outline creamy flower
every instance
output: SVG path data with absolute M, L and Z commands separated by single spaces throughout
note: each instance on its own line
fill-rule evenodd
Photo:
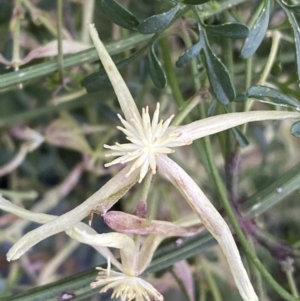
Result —
M 108 218 L 113 229 L 120 226 L 124 232 L 128 232 L 136 234 L 134 239 L 128 234 L 115 232 L 109 233 L 99 234 L 92 228 L 88 225 L 81 222 L 77 223 L 71 228 L 65 231 L 71 238 L 78 242 L 90 245 L 106 258 L 108 262 L 108 268 L 104 269 L 100 267 L 96 268 L 99 272 L 95 282 L 90 283 L 92 288 L 100 286 L 104 286 L 99 292 L 105 292 L 110 289 L 113 289 L 112 298 L 119 297 L 124 301 L 130 301 L 134 299 L 137 301 L 149 301 L 153 299 L 158 301 L 162 301 L 164 298 L 151 284 L 139 277 L 150 264 L 154 253 L 157 247 L 165 237 L 178 236 L 190 236 L 195 234 L 202 230 L 201 222 L 193 217 L 189 218 L 189 222 L 179 221 L 176 223 L 156 221 L 154 220 L 150 222 L 145 219 L 124 213 L 112 212 Z M 56 216 L 32 212 L 23 208 L 17 206 L 5 199 L 0 194 L 0 209 L 13 213 L 18 216 L 29 220 L 41 223 L 46 223 L 56 218 Z M 147 236 L 141 243 L 137 237 L 141 230 L 137 222 L 137 217 L 142 226 L 142 232 L 147 232 Z M 120 250 L 121 263 L 108 248 L 109 247 L 116 248 Z M 111 271 L 111 264 L 117 268 L 121 272 Z M 115 219 L 116 215 L 122 218 L 121 223 Z M 172 231 L 165 231 L 169 229 Z
M 135 160 L 135 161 L 127 175 L 131 174 L 135 169 L 140 168 L 140 175 L 139 182 L 141 182 L 145 176 L 150 165 L 153 174 L 156 174 L 156 156 L 159 154 L 169 154 L 174 152 L 173 147 L 177 147 L 188 143 L 183 143 L 177 139 L 181 134 L 180 132 L 170 131 L 168 128 L 174 116 L 172 114 L 166 121 L 160 120 L 159 122 L 159 113 L 160 107 L 159 102 L 153 115 L 152 122 L 150 118 L 148 106 L 142 109 L 142 117 L 133 113 L 131 120 L 127 121 L 118 114 L 118 116 L 124 127 L 116 127 L 128 136 L 125 138 L 132 143 L 122 144 L 117 143 L 113 146 L 105 145 L 103 146 L 114 151 L 105 156 L 120 156 L 110 163 L 105 164 L 106 167 L 119 163 L 123 164 Z
M 95 282 L 91 282 L 91 287 L 94 288 L 105 285 L 100 291 L 100 293 L 105 292 L 110 289 L 114 289 L 111 298 L 116 298 L 120 297 L 123 301 L 127 300 L 130 301 L 134 299 L 137 301 L 143 301 L 145 300 L 150 301 L 152 296 L 156 300 L 160 301 L 164 300 L 163 296 L 149 283 L 139 277 L 126 275 L 126 274 L 114 271 L 109 272 L 105 269 L 100 267 L 96 268 L 99 272 Z

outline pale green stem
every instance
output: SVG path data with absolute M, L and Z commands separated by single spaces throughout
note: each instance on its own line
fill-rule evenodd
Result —
M 82 2 L 82 26 L 81 41 L 86 44 L 90 44 L 89 26 L 93 21 L 94 8 L 95 4 L 95 0 L 86 0 Z
M 208 265 L 209 265 L 206 259 L 202 258 L 201 261 L 202 265 L 201 265 L 203 269 L 206 276 L 206 278 L 210 287 L 211 292 L 215 301 L 222 301 L 222 298 L 220 292 L 212 274 Z
M 38 196 L 38 195 L 37 191 L 32 190 L 26 191 L 16 191 L 0 189 L 0 194 L 1 194 L 6 197 L 13 199 L 17 199 L 17 200 L 21 199 L 22 200 L 33 200 L 37 198 Z
M 272 67 L 276 59 L 277 54 L 279 47 L 281 38 L 281 34 L 279 31 L 275 31 L 271 33 L 272 39 L 272 44 L 270 52 L 268 59 L 261 76 L 257 83 L 257 85 L 264 85 L 270 73 Z M 249 111 L 252 106 L 254 101 L 253 99 L 249 99 L 246 103 L 245 107 L 245 111 Z
M 58 71 L 61 83 L 64 84 L 64 75 L 63 56 L 63 48 L 62 41 L 63 37 L 62 33 L 63 29 L 63 0 L 57 0 L 57 40 L 58 52 L 57 59 L 58 67 Z
M 173 119 L 172 124 L 172 125 L 176 126 L 180 124 L 181 124 L 185 117 L 189 116 L 188 115 L 201 101 L 206 100 L 207 100 L 208 96 L 207 98 L 208 94 L 210 99 L 211 97 L 211 96 L 208 91 L 203 91 L 205 92 L 199 92 L 195 94 L 195 95 L 185 102 L 185 103 L 182 109 L 177 116 Z
M 267 78 L 276 59 L 277 54 L 279 47 L 281 38 L 281 34 L 279 31 L 275 31 L 271 33 L 272 39 L 272 44 L 270 53 L 268 57 L 268 60 L 266 64 L 262 74 L 258 82 L 256 83 L 259 85 L 264 85 Z
M 16 0 L 16 4 L 14 8 L 14 13 L 17 14 L 13 16 L 13 24 L 11 24 L 11 27 L 13 39 L 13 47 L 12 64 L 14 68 L 15 71 L 19 70 L 19 66 L 21 62 L 20 53 L 20 29 L 21 7 L 21 0 Z
M 293 271 L 291 270 L 287 271 L 285 271 L 289 286 L 293 296 L 297 298 L 299 298 L 299 294 L 296 283 L 295 284 L 295 280 L 293 276 Z
M 140 117 L 141 116 L 136 105 L 134 100 L 127 86 L 114 63 L 103 44 L 100 39 L 96 30 L 94 24 L 90 24 L 89 29 L 90 35 L 97 51 L 100 59 L 106 71 L 115 92 L 118 98 L 119 103 L 126 120 L 129 121 L 136 116 Z

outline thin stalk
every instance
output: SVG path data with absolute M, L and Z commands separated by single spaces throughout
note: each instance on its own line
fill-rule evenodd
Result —
M 293 276 L 293 271 L 291 270 L 287 271 L 286 270 L 286 275 L 288 282 L 289 286 L 293 296 L 297 298 L 299 298 L 299 293 L 296 285 L 295 280 Z
M 167 37 L 164 37 L 160 39 L 160 43 L 162 52 L 162 58 L 163 62 L 166 72 L 168 82 L 172 92 L 172 94 L 176 102 L 178 108 L 184 104 L 184 99 L 182 95 L 181 90 L 179 86 L 173 62 L 172 61 L 170 44 L 169 43 Z
M 14 68 L 15 71 L 19 70 L 19 66 L 21 62 L 20 53 L 20 27 L 21 11 L 22 9 L 20 0 L 16 0 L 13 15 L 12 21 L 10 25 L 12 33 L 13 45 L 12 64 Z
M 83 9 L 82 17 L 82 26 L 81 41 L 86 44 L 89 44 L 90 42 L 90 37 L 89 32 L 88 25 L 93 22 L 93 17 L 95 2 L 95 0 L 86 0 L 82 2 Z
M 221 293 L 220 292 L 212 274 L 208 266 L 208 263 L 205 258 L 201 259 L 201 265 L 206 276 L 210 289 L 211 292 L 215 301 L 222 301 Z
M 62 30 L 63 32 L 63 0 L 57 0 L 57 39 L 58 53 L 57 57 L 58 69 L 59 77 L 62 84 L 63 86 L 64 80 L 64 75 L 63 56 L 63 50 L 62 45 L 63 35 Z
M 150 188 L 153 176 L 153 174 L 150 170 L 145 177 L 143 181 L 142 188 L 140 192 L 139 198 L 139 202 L 146 202 L 147 200 Z
M 265 295 L 262 278 L 260 273 L 255 266 L 247 254 L 246 256 L 249 268 L 249 272 L 251 277 L 252 280 L 253 278 L 254 286 L 255 288 L 259 298 L 259 301 L 264 301 L 265 299 Z M 253 246 L 253 242 L 251 239 L 250 242 L 254 251 L 255 251 L 254 247 Z
M 271 33 L 272 39 L 272 43 L 270 53 L 261 76 L 257 83 L 257 85 L 264 85 L 270 73 L 272 67 L 276 59 L 277 53 L 279 48 L 279 44 L 281 39 L 281 34 L 279 31 L 275 31 Z M 249 101 L 245 103 L 244 111 L 248 111 L 250 110 L 252 106 L 254 101 L 253 99 L 249 99 Z M 244 129 L 245 130 L 246 129 L 246 125 L 245 124 Z

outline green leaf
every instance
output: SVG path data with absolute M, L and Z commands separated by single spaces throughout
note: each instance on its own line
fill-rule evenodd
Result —
M 224 105 L 228 104 L 235 99 L 235 91 L 231 81 L 229 73 L 226 67 L 220 60 L 212 51 L 209 45 L 207 39 L 204 47 L 201 51 L 202 59 L 203 59 L 208 76 L 211 88 L 215 95 L 217 100 Z
M 233 134 L 237 142 L 241 148 L 245 147 L 249 145 L 249 142 L 245 135 L 236 127 L 234 128 L 232 128 L 231 131 Z
M 202 41 L 198 41 L 198 42 L 188 49 L 180 56 L 176 62 L 176 66 L 179 67 L 183 67 L 190 63 L 199 53 L 203 46 L 203 45 Z
M 205 26 L 206 30 L 207 30 L 215 34 L 217 34 L 228 38 L 235 39 L 243 39 L 248 37 L 249 33 L 249 28 L 245 25 L 241 23 L 223 23 L 225 24 L 217 25 L 209 25 Z
M 134 30 L 136 31 L 139 24 L 139 22 L 133 14 L 124 7 L 117 2 L 113 0 L 102 0 L 100 4 L 101 7 L 103 12 L 109 20 L 118 25 L 127 29 Z
M 253 55 L 256 51 L 260 45 L 264 37 L 268 27 L 270 14 L 270 0 L 267 0 L 265 5 L 262 10 L 255 22 L 253 27 L 250 31 L 250 33 L 247 39 L 246 39 L 241 52 L 241 56 L 244 58 L 247 58 Z
M 200 5 L 208 2 L 211 0 L 183 0 L 182 3 L 189 5 Z
M 247 94 L 248 98 L 254 98 L 258 99 L 262 102 L 286 107 L 295 108 L 300 111 L 300 103 L 279 91 L 269 87 L 263 86 L 253 86 L 248 89 Z
M 143 34 L 151 34 L 163 29 L 168 26 L 179 9 L 181 7 L 177 4 L 174 8 L 164 13 L 152 16 L 142 21 L 138 27 L 139 32 Z
M 294 123 L 291 128 L 291 134 L 296 137 L 300 138 L 300 121 L 299 121 L 295 123 Z
M 167 84 L 167 80 L 165 72 L 160 62 L 157 57 L 156 53 L 155 52 L 154 45 L 151 45 L 150 49 L 149 47 L 148 58 L 148 63 L 150 75 L 155 86 L 160 89 L 164 88 Z
M 279 3 L 286 14 L 292 27 L 294 34 L 294 38 L 296 53 L 297 70 L 298 76 L 298 80 L 300 80 L 300 30 L 297 19 L 296 18 L 294 14 L 284 5 L 280 2 Z

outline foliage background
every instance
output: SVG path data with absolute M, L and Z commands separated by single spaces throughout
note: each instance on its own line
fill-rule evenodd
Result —
M 27 126 L 43 134 L 55 119 L 72 120 L 67 126 L 65 141 L 44 143 L 37 149 L 27 154 L 19 167 L 0 178 L 1 193 L 10 190 L 10 199 L 28 208 L 35 208 L 59 215 L 75 207 L 97 190 L 115 173 L 116 169 L 104 169 L 103 143 L 118 141 L 115 126 L 119 122 L 115 115 L 120 111 L 112 89 L 102 76 L 98 81 L 99 74 L 88 77 L 99 69 L 97 54 L 93 49 L 74 54 L 66 53 L 60 68 L 57 52 L 49 58 L 39 57 L 19 67 L 18 58 L 24 58 L 30 51 L 61 37 L 84 44 L 89 42 L 85 26 L 84 12 L 92 12 L 90 21 L 94 22 L 102 40 L 106 42 L 116 62 L 140 53 L 134 60 L 125 60 L 126 66 L 122 68 L 122 73 L 139 107 L 147 105 L 153 110 L 157 101 L 161 102 L 163 114 L 167 116 L 181 109 L 200 91 L 202 110 L 216 114 L 234 111 L 252 109 L 277 109 L 271 105 L 253 101 L 244 96 L 249 87 L 258 84 L 271 86 L 299 102 L 299 90 L 294 35 L 278 2 L 241 0 L 210 1 L 202 7 L 198 7 L 200 16 L 206 25 L 216 25 L 231 21 L 238 21 L 247 25 L 254 22 L 262 5 L 271 2 L 269 32 L 263 34 L 264 39 L 252 58 L 245 60 L 241 56 L 244 39 L 230 40 L 221 35 L 206 31 L 213 51 L 226 65 L 239 98 L 225 107 L 216 100 L 207 76 L 210 68 L 205 69 L 198 53 L 192 62 L 181 68 L 174 67 L 178 58 L 198 40 L 198 21 L 191 10 L 166 25 L 153 47 L 157 56 L 149 65 L 149 47 L 143 52 L 139 51 L 152 37 L 119 26 L 111 22 L 112 16 L 103 11 L 103 1 L 95 1 L 93 10 L 88 5 L 94 1 L 0 1 L 0 47 L 3 57 L 12 62 L 11 68 L 1 64 L 0 85 L 1 89 L 0 110 L 1 144 L 0 167 L 11 161 L 21 147 L 20 132 Z M 300 282 L 299 265 L 299 139 L 290 135 L 291 122 L 268 122 L 249 125 L 244 137 L 241 126 L 238 137 L 230 131 L 211 137 L 214 160 L 228 191 L 232 205 L 235 209 L 242 229 L 248 234 L 262 263 L 283 287 L 295 295 Z M 0 253 L 1 274 L 0 283 L 0 296 L 15 295 L 8 300 L 58 300 L 63 292 L 68 292 L 76 300 L 100 300 L 99 295 L 88 288 L 95 275 L 93 267 L 104 263 L 103 259 L 87 245 L 76 246 L 48 277 L 52 281 L 64 279 L 33 291 L 27 290 L 41 285 L 39 277 L 54 256 L 63 252 L 69 242 L 63 233 L 43 241 L 18 262 L 8 263 L 5 255 L 15 239 L 38 225 L 33 224 L 16 226 L 11 238 L 4 234 L 18 221 L 12 215 L 1 212 Z M 161 285 L 167 300 L 186 300 L 185 289 L 191 286 L 196 300 L 241 300 L 227 276 L 229 272 L 218 249 L 209 235 L 205 233 L 197 237 L 184 240 L 179 246 L 170 240 L 157 253 L 149 271 L 162 278 Z M 202 141 L 174 153 L 174 159 L 190 173 L 220 211 L 224 213 L 222 204 L 210 172 L 204 145 Z M 173 220 L 191 212 L 179 196 L 160 178 L 155 178 L 153 184 L 155 188 L 148 201 L 149 211 L 153 218 Z M 172 1 L 128 1 L 119 1 L 141 21 L 175 7 Z M 80 178 L 67 194 L 48 195 L 49 190 L 57 192 L 56 186 L 63 182 L 77 164 L 84 164 Z M 262 72 L 270 59 L 273 33 L 278 32 L 282 35 L 271 69 L 264 82 L 260 82 Z M 256 285 L 262 287 L 265 300 L 282 300 L 260 275 L 254 272 Z M 183 259 L 188 259 L 189 271 L 194 279 L 189 283 L 179 281 L 176 277 L 186 277 L 171 266 Z M 113 208 L 131 212 L 135 206 L 134 190 Z M 110 231 L 101 219 L 95 216 L 92 224 L 99 233 Z M 198 105 L 190 111 L 185 120 L 196 120 L 204 117 Z M 93 150 L 97 150 L 97 157 L 77 145 L 84 138 Z M 84 77 L 83 85 L 93 90 L 103 89 L 89 94 L 81 84 Z M 295 20 L 299 22 L 299 9 L 295 7 Z M 81 129 L 85 135 L 79 137 L 73 134 Z M 241 248 L 245 261 L 251 271 L 251 265 Z M 281 98 L 277 103 L 286 105 L 286 101 Z M 225 92 L 231 89 L 228 85 L 223 85 Z M 165 87 L 164 72 L 169 84 Z M 250 144 L 245 147 L 245 135 Z M 249 213 L 246 219 L 240 212 Z

